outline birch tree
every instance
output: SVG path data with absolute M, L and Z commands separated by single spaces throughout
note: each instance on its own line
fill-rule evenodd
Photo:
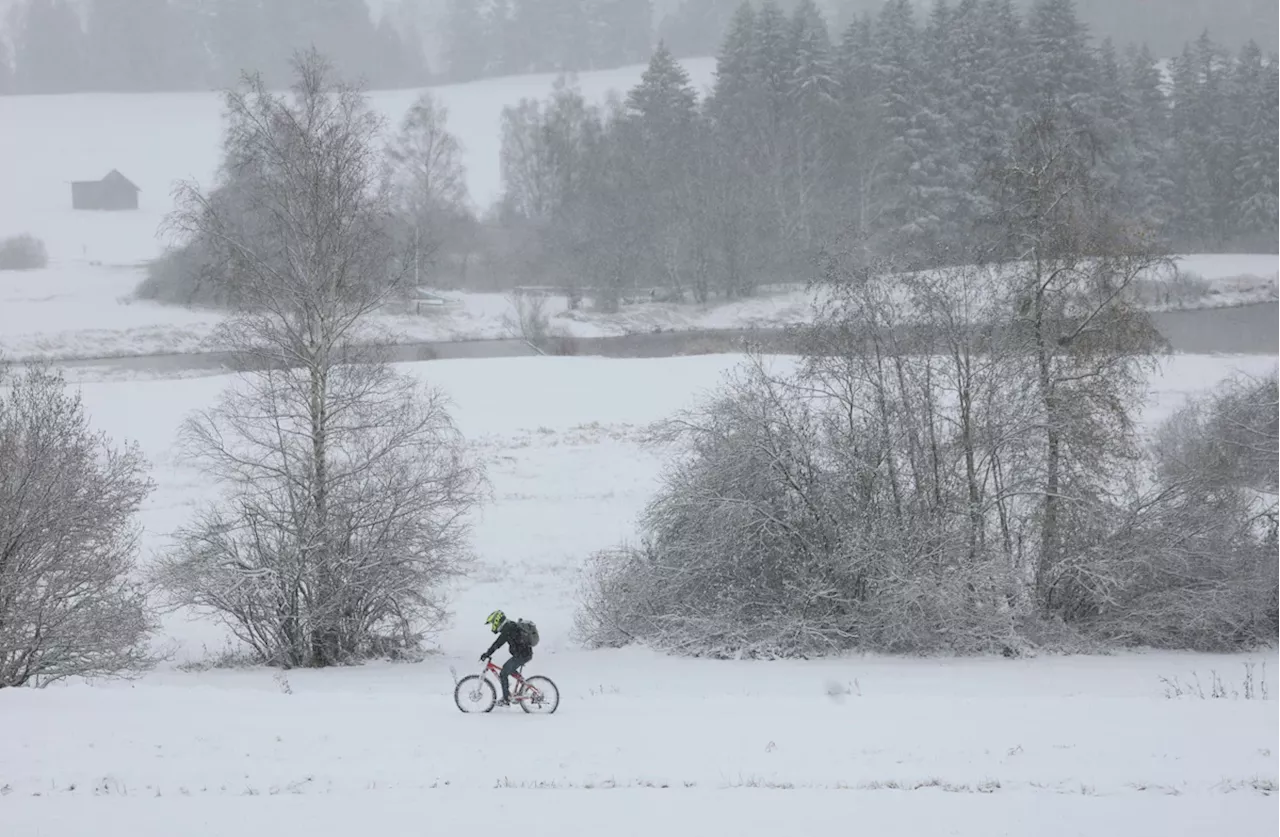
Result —
M 382 125 L 359 89 L 333 80 L 325 60 L 312 51 L 297 57 L 292 99 L 272 95 L 255 76 L 227 95 L 226 174 L 249 182 L 246 211 L 230 214 L 192 184 L 181 188 L 175 225 L 207 242 L 241 290 L 239 311 L 220 330 L 219 337 L 239 361 L 240 377 L 214 407 L 194 414 L 181 432 L 184 449 L 222 489 L 222 495 L 176 535 L 176 548 L 159 564 L 158 579 L 175 604 L 211 609 L 267 662 L 290 667 L 340 664 L 389 649 L 412 647 L 443 617 L 440 584 L 460 571 L 467 556 L 467 514 L 479 499 L 483 476 L 450 418 L 444 395 L 392 369 L 368 319 L 411 275 L 390 234 L 391 194 L 378 144 Z
M 434 255 L 452 238 L 456 238 L 467 215 L 468 196 L 459 140 L 447 129 L 448 111 L 428 92 L 419 95 L 402 120 L 398 132 L 388 146 L 393 191 L 392 198 L 405 248 L 411 255 L 416 280 L 432 266 Z
M 1071 551 L 1068 533 L 1086 531 L 1090 515 L 1092 500 L 1103 496 L 1125 462 L 1137 458 L 1133 410 L 1140 402 L 1155 356 L 1166 348 L 1147 312 L 1139 308 L 1130 290 L 1139 278 L 1172 266 L 1146 229 L 1117 215 L 1093 168 L 1100 150 L 1087 123 L 1074 122 L 1066 111 L 1045 110 L 1024 120 L 1007 158 L 990 172 L 1000 197 L 994 227 L 1011 259 L 1009 276 L 1018 296 L 1010 339 L 1025 363 L 1021 373 L 1039 401 L 1037 426 L 1039 455 L 1022 466 L 1037 468 L 1040 517 L 1035 575 L 1037 598 L 1043 610 L 1056 612 L 1073 607 L 1070 576 L 1061 565 Z

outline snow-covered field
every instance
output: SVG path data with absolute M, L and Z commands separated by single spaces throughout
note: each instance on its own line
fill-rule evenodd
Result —
M 773 663 L 671 659 L 640 649 L 586 652 L 569 638 L 578 569 L 587 553 L 628 536 L 661 471 L 661 452 L 639 444 L 643 427 L 698 399 L 739 358 L 727 355 L 655 360 L 532 358 L 435 362 L 405 366 L 451 394 L 457 420 L 487 462 L 494 496 L 475 529 L 476 573 L 454 591 L 454 619 L 428 661 L 325 671 L 214 670 L 185 673 L 169 666 L 136 682 L 0 691 L 0 834 L 47 837 L 96 833 L 131 835 L 443 834 L 464 826 L 537 834 L 790 834 L 812 829 L 919 835 L 1272 835 L 1277 830 L 1277 653 L 1224 656 L 1151 653 L 1089 658 L 921 660 L 866 657 Z M 153 463 L 159 488 L 144 510 L 144 552 L 153 554 L 209 488 L 173 456 L 173 432 L 186 412 L 215 398 L 225 377 L 81 384 L 94 424 L 116 437 L 137 439 Z M 453 707 L 451 668 L 470 673 L 488 640 L 482 617 L 495 606 L 538 620 L 544 640 L 530 669 L 555 678 L 564 698 L 556 715 L 530 718 L 517 710 L 467 717 Z M 1277 358 L 1180 356 L 1166 360 L 1143 418 L 1149 425 L 1231 371 L 1274 372 Z M 1271 700 L 1168 698 L 1162 677 L 1243 688 L 1246 662 L 1265 664 Z M 209 621 L 176 615 L 166 622 L 163 642 L 178 664 L 223 648 L 223 631 Z

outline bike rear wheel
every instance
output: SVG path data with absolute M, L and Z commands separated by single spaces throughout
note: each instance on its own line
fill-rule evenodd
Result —
M 486 713 L 492 711 L 496 702 L 496 691 L 494 685 L 488 680 L 477 675 L 470 675 L 459 680 L 455 687 L 455 702 L 461 712 L 468 713 Z
M 539 675 L 526 678 L 525 683 L 530 688 L 525 690 L 518 701 L 520 706 L 526 713 L 535 714 L 553 714 L 558 707 L 560 697 L 558 688 L 550 678 Z

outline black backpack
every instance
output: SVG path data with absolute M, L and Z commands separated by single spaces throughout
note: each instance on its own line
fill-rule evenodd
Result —
M 531 648 L 537 645 L 539 641 L 539 635 L 537 627 L 533 621 L 524 619 L 518 619 L 516 623 L 525 641 Z

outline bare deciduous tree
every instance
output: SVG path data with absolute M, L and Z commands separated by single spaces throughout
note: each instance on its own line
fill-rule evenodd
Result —
M 1035 576 L 1038 603 L 1046 611 L 1061 613 L 1087 605 L 1074 599 L 1072 578 L 1059 567 L 1073 549 L 1068 532 L 1086 533 L 1094 499 L 1107 494 L 1107 485 L 1138 457 L 1131 412 L 1142 397 L 1155 356 L 1166 348 L 1148 313 L 1131 299 L 1136 282 L 1160 268 L 1173 267 L 1148 231 L 1118 216 L 1095 168 L 1100 150 L 1089 126 L 1075 123 L 1068 112 L 1050 110 L 1028 117 L 1019 128 L 1009 155 L 990 172 L 997 189 L 996 233 L 1012 256 L 1011 275 L 1017 295 L 1013 350 L 1028 360 L 1024 375 L 1039 397 L 1038 490 L 1041 502 Z
M 460 570 L 466 558 L 467 514 L 478 500 L 483 479 L 447 412 L 443 396 L 392 370 L 384 347 L 373 341 L 367 318 L 407 279 L 407 263 L 397 257 L 387 222 L 393 203 L 376 145 L 381 124 L 358 89 L 331 81 L 325 60 L 313 52 L 298 58 L 293 103 L 271 95 L 256 78 L 228 96 L 227 168 L 253 181 L 247 213 L 231 215 L 192 186 L 182 190 L 177 225 L 214 245 L 223 265 L 243 287 L 243 309 L 220 329 L 220 338 L 242 360 L 241 378 L 216 407 L 194 416 L 183 429 L 186 449 L 224 488 L 223 498 L 179 534 L 177 549 L 159 564 L 158 579 L 176 604 L 212 608 L 268 662 L 290 666 L 338 664 L 385 650 L 384 641 L 411 646 L 441 619 L 440 583 Z
M 587 103 L 573 78 L 562 76 L 556 80 L 550 100 L 545 105 L 535 100 L 522 100 L 518 105 L 504 109 L 502 117 L 502 152 L 500 162 L 504 202 L 511 212 L 528 219 L 543 220 L 552 218 L 566 199 L 575 193 L 584 177 L 583 167 L 589 146 L 600 132 L 598 108 Z
M 418 276 L 430 266 L 434 255 L 467 216 L 467 192 L 460 142 L 447 128 L 448 110 L 425 91 L 413 104 L 401 122 L 399 131 L 388 146 L 396 214 L 406 227 L 405 236 Z
M 145 475 L 146 465 L 135 445 L 116 446 L 104 434 L 92 432 L 79 397 L 67 392 L 61 377 L 37 367 L 15 376 L 0 368 L 0 416 L 0 687 L 45 684 L 70 677 L 126 674 L 151 664 L 143 644 L 155 626 L 144 592 L 133 577 L 139 530 L 134 516 L 153 485 Z

